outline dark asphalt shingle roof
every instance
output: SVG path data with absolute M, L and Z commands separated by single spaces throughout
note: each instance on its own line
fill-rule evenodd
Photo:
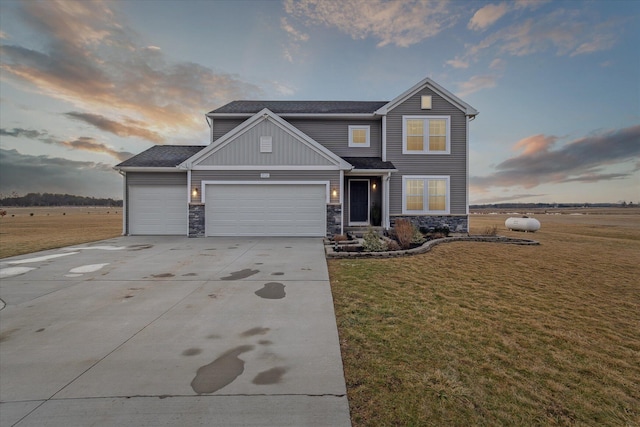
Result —
M 354 166 L 355 169 L 376 169 L 380 170 L 387 169 L 396 169 L 392 162 L 387 161 L 383 161 L 378 157 L 343 157 L 344 160 Z
M 231 114 L 254 114 L 266 108 L 277 114 L 303 114 L 307 113 L 316 114 L 371 114 L 389 102 L 385 101 L 278 101 L 240 100 L 231 102 L 221 107 L 210 112 L 210 114 L 216 114 L 220 113 Z
M 139 154 L 132 157 L 115 166 L 118 167 L 174 167 L 178 165 L 206 147 L 206 146 L 167 145 L 156 145 Z

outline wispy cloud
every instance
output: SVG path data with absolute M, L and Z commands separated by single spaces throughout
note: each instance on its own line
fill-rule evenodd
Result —
M 121 198 L 121 179 L 111 166 L 103 163 L 76 161 L 56 157 L 40 156 L 33 156 L 22 154 L 15 150 L 0 149 L 0 162 L 3 166 L 0 170 L 0 188 L 3 193 L 9 193 L 13 191 L 20 193 L 36 192 L 67 193 L 98 197 L 112 197 Z
M 464 97 L 470 94 L 478 91 L 484 89 L 496 87 L 498 76 L 494 75 L 476 75 L 478 76 L 473 76 L 468 80 L 464 82 L 458 84 L 458 88 L 457 95 Z
M 164 138 L 158 133 L 139 126 L 121 123 L 107 118 L 102 115 L 89 113 L 75 112 L 67 112 L 65 116 L 85 122 L 94 126 L 99 129 L 109 132 L 118 136 L 125 137 L 133 136 L 157 143 L 164 143 Z M 136 122 L 131 119 L 128 119 L 129 122 Z
M 489 4 L 481 8 L 477 11 L 475 13 L 468 24 L 468 28 L 472 30 L 483 30 L 490 26 L 507 13 L 508 9 L 507 3 L 502 3 L 497 5 Z
M 622 129 L 598 133 L 569 142 L 558 149 L 553 149 L 559 138 L 554 136 L 535 135 L 519 141 L 513 146 L 522 153 L 495 166 L 496 172 L 491 175 L 471 178 L 474 188 L 485 189 L 492 187 L 517 187 L 531 188 L 548 183 L 579 182 L 594 182 L 629 178 L 634 171 L 615 173 L 606 173 L 602 169 L 614 165 L 620 166 L 629 162 L 637 162 L 640 155 L 640 125 Z
M 86 1 L 49 0 L 45 2 L 25 2 L 21 4 L 23 17 L 30 27 L 45 43 L 37 51 L 21 45 L 1 44 L 0 68 L 4 78 L 73 104 L 78 109 L 97 116 L 104 112 L 116 110 L 139 121 L 139 128 L 148 130 L 146 137 L 156 142 L 161 139 L 154 135 L 202 131 L 202 111 L 233 99 L 257 96 L 262 93 L 259 87 L 243 81 L 236 76 L 214 71 L 198 64 L 187 62 L 172 62 L 157 46 L 141 46 L 134 31 L 124 25 L 114 9 L 119 4 L 100 0 Z M 133 131 L 135 135 L 143 137 L 140 132 L 120 127 L 120 132 Z
M 134 154 L 124 151 L 118 151 L 102 143 L 91 137 L 82 136 L 80 137 L 66 140 L 57 138 L 50 135 L 46 132 L 30 129 L 16 128 L 10 129 L 0 128 L 0 136 L 7 136 L 19 138 L 22 137 L 39 141 L 48 144 L 56 145 L 70 149 L 75 149 L 110 155 L 120 161 L 124 161 Z M 3 167 L 7 166 L 3 164 Z
M 290 16 L 300 20 L 304 25 L 319 25 L 337 29 L 355 39 L 373 38 L 378 40 L 378 46 L 394 45 L 401 47 L 407 47 L 434 36 L 443 30 L 455 24 L 458 18 L 456 14 L 451 12 L 450 4 L 442 0 L 393 0 L 389 1 L 375 0 L 284 0 L 285 10 Z M 293 31 L 284 29 L 295 37 L 299 30 Z M 287 21 L 290 28 L 294 27 Z
M 615 43 L 615 36 L 612 30 L 613 23 L 609 21 L 601 23 L 594 18 L 581 15 L 580 11 L 572 10 L 557 9 L 547 14 L 542 14 L 534 19 L 528 19 L 516 22 L 489 35 L 477 44 L 469 46 L 463 58 L 474 58 L 485 51 L 516 56 L 522 56 L 554 50 L 557 55 L 567 55 L 572 56 L 590 53 L 610 48 Z

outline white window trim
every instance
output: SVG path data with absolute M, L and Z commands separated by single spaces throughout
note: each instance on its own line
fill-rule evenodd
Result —
M 450 154 L 451 146 L 450 116 L 419 116 L 412 115 L 408 116 L 403 116 L 402 121 L 402 153 L 412 155 L 416 154 L 420 155 L 429 154 Z M 442 151 L 430 151 L 429 148 L 428 134 L 429 130 L 429 125 L 428 121 L 432 119 L 445 120 L 446 122 L 446 150 Z M 424 120 L 425 122 L 423 129 L 425 133 L 424 149 L 420 151 L 407 149 L 407 125 L 406 127 L 407 120 Z
M 436 214 L 441 215 L 450 213 L 450 176 L 432 175 L 434 176 L 416 175 L 407 175 L 402 177 L 402 215 L 415 215 Z M 428 210 L 428 181 L 431 180 L 446 180 L 446 203 L 445 210 Z M 409 180 L 425 180 L 424 191 L 424 207 L 427 208 L 419 211 L 417 210 L 406 210 L 407 182 Z
M 348 125 L 348 147 L 359 148 L 365 148 L 370 147 L 370 125 Z M 366 141 L 364 144 L 360 143 L 354 143 L 352 137 L 352 130 L 360 130 L 363 129 L 366 131 Z

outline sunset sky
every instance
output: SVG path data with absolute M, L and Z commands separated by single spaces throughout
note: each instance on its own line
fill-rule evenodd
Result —
M 623 0 L 567 1 L 523 0 L 501 2 L 405 0 L 206 1 L 202 0 L 20 1 L 0 0 L 0 193 L 57 192 L 99 197 L 122 198 L 122 179 L 112 166 L 156 144 L 207 145 L 208 127 L 203 114 L 235 99 L 346 100 L 390 100 L 428 76 L 481 112 L 470 127 L 471 203 L 528 202 L 640 202 L 640 2 Z

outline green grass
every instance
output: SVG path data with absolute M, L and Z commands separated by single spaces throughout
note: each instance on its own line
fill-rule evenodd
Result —
M 453 243 L 439 246 L 425 255 L 387 260 L 330 260 L 329 265 L 353 426 L 532 425 L 569 425 L 628 426 L 640 425 L 640 248 L 640 221 L 634 216 L 635 227 L 608 217 L 605 222 L 614 222 L 594 233 L 591 222 L 581 225 L 579 218 L 542 218 L 543 230 L 533 235 L 542 245 L 524 247 L 490 243 Z M 481 229 L 504 221 L 504 217 L 474 218 L 472 224 Z M 523 237 L 522 233 L 508 233 L 500 225 L 499 233 Z

